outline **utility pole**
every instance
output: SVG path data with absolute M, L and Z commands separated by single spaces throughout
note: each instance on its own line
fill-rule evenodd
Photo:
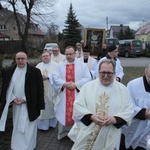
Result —
M 106 16 L 106 29 L 108 32 L 108 16 Z

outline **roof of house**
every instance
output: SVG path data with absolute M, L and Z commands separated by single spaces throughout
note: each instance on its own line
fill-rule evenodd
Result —
M 0 38 L 11 38 L 9 36 L 4 34 L 0 33 Z
M 141 28 L 135 33 L 137 34 L 148 34 L 150 31 L 150 22 L 148 23 Z
M 41 30 L 43 29 L 40 29 L 39 25 L 30 18 L 30 24 L 35 25 L 37 29 L 29 29 L 29 33 L 28 31 L 29 35 L 32 34 L 36 35 L 40 35 L 44 36 L 46 34 Z M 0 11 L 3 12 L 2 16 L 1 16 L 3 20 L 3 21 L 8 22 L 11 17 L 11 19 L 15 17 L 14 16 L 13 12 L 7 9 L 8 8 L 4 8 L 1 10 Z M 19 17 L 20 18 L 24 20 L 26 22 L 27 19 L 26 16 L 18 13 Z
M 29 34 L 38 35 L 45 35 L 45 34 L 39 26 L 38 23 L 37 23 L 30 18 L 30 24 L 35 25 L 37 28 L 37 30 L 33 30 L 29 29 Z M 27 21 L 27 17 L 25 15 L 21 15 L 21 16 L 25 21 L 26 22 Z
M 120 31 L 122 28 L 124 32 L 128 27 L 129 29 L 129 26 L 125 26 L 121 25 L 119 26 L 111 26 L 111 28 L 113 31 L 114 32 L 120 32 Z

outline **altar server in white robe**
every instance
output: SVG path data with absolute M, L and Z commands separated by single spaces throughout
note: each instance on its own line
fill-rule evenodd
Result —
M 44 99 L 44 92 L 42 76 L 40 70 L 34 67 L 29 65 L 27 62 L 27 55 L 23 52 L 18 52 L 16 55 L 15 59 L 17 64 L 13 66 L 8 69 L 5 74 L 2 88 L 0 102 L 1 100 L 0 117 L 0 131 L 5 131 L 5 126 L 8 112 L 8 108 L 11 103 L 12 105 L 13 109 L 13 129 L 11 141 L 11 149 L 16 150 L 32 150 L 36 148 L 37 128 L 37 119 L 40 114 L 40 110 L 44 109 L 45 108 Z
M 96 78 L 97 64 L 97 60 L 91 57 L 90 54 L 90 49 L 89 51 L 88 46 L 85 46 L 83 49 L 83 56 L 78 59 L 83 62 L 88 66 L 90 74 L 91 74 L 91 78 L 92 80 Z
M 76 42 L 76 57 L 79 58 L 83 56 L 82 44 L 78 42 L 77 44 Z
M 104 60 L 105 59 L 111 59 L 116 63 L 115 72 L 116 72 L 115 77 L 117 81 L 121 82 L 124 75 L 123 68 L 120 61 L 117 57 L 118 57 L 118 48 L 114 45 L 110 46 L 108 48 L 108 54 L 107 52 L 106 57 L 103 57 L 103 58 L 99 60 L 97 67 L 97 78 L 98 76 L 98 69 L 100 62 Z
M 60 53 L 60 49 L 57 45 L 56 47 L 53 47 L 52 50 L 51 60 L 55 61 L 56 63 L 60 63 L 61 62 L 65 59 L 66 59 L 65 55 L 64 55 Z
M 76 58 L 75 59 L 76 56 L 74 48 L 72 46 L 68 46 L 65 50 L 66 60 L 65 60 L 57 66 L 52 75 L 53 78 L 54 88 L 56 92 L 55 109 L 56 117 L 59 123 L 58 128 L 58 139 L 61 139 L 67 135 L 70 129 L 74 122 L 72 119 L 73 103 L 76 97 L 80 90 L 80 89 L 83 85 L 91 80 L 91 77 L 87 66 Z
M 118 82 L 114 79 L 115 75 L 115 65 L 112 60 L 108 60 L 106 59 L 100 63 L 99 70 L 99 78 L 96 79 L 88 83 L 81 88 L 80 92 L 76 98 L 75 103 L 74 101 L 73 118 L 76 122 L 73 126 L 68 135 L 71 139 L 75 142 L 71 150 L 119 150 L 119 145 L 121 133 L 121 128 L 124 124 L 129 125 L 131 121 L 133 113 L 133 105 L 128 89 L 122 84 Z
M 45 109 L 46 110 L 41 110 L 41 113 L 39 117 L 38 118 L 38 123 L 37 121 L 38 127 L 38 129 L 43 130 L 48 130 L 50 126 L 51 127 L 55 128 L 57 124 L 57 119 L 55 118 L 54 109 L 53 97 L 54 93 L 52 78 L 52 74 L 54 70 L 57 65 L 57 63 L 51 60 L 51 53 L 50 55 L 49 51 L 43 51 L 42 56 L 41 55 L 42 62 L 41 62 L 35 66 L 41 70 L 42 78 L 43 76 L 44 91 Z
M 142 77 L 137 78 L 131 81 L 127 84 L 127 86 L 130 92 L 130 94 L 134 104 L 134 118 L 130 127 L 123 130 L 124 136 L 125 134 L 125 142 L 126 148 L 127 150 L 130 146 L 130 149 L 146 150 L 150 150 L 150 109 L 150 64 L 148 64 L 145 69 L 145 75 Z

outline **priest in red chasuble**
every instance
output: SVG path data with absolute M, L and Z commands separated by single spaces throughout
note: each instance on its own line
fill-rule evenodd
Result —
M 54 102 L 55 104 L 55 108 L 54 106 L 56 117 L 59 123 L 58 126 L 58 138 L 59 140 L 66 136 L 74 123 L 74 122 L 72 119 L 73 104 L 75 99 L 77 95 L 80 91 L 80 89 L 83 85 L 91 80 L 91 77 L 87 66 L 82 62 L 77 59 L 76 56 L 74 47 L 71 46 L 67 46 L 69 47 L 66 47 L 65 52 L 66 59 L 57 66 L 54 71 L 52 77 L 53 77 L 53 81 L 54 87 L 56 93 L 55 94 L 56 98 Z

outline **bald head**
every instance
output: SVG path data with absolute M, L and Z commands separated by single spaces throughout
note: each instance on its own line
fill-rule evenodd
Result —
M 18 52 L 15 57 L 16 63 L 19 68 L 20 68 L 24 67 L 27 61 L 27 57 L 26 53 L 22 52 Z

